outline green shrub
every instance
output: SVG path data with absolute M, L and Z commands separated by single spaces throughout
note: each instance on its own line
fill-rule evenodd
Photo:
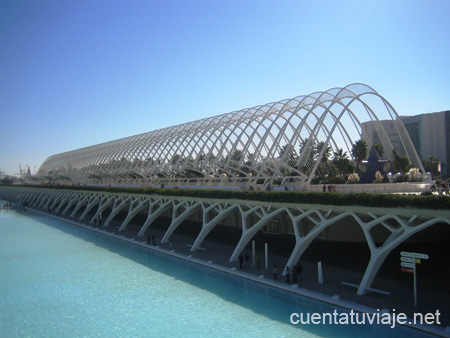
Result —
M 384 207 L 388 208 L 403 207 L 410 207 L 424 209 L 450 209 L 450 198 L 444 195 L 434 195 L 426 191 L 423 195 L 397 194 L 365 193 L 311 192 L 287 191 L 251 191 L 247 190 L 239 191 L 222 190 L 216 189 L 212 190 L 194 189 L 167 189 L 145 188 L 107 187 L 75 186 L 45 186 L 9 185 L 19 189 L 22 187 L 30 187 L 38 189 L 60 189 L 90 191 L 103 191 L 113 193 L 124 193 L 167 196 L 176 196 L 208 199 L 235 200 L 241 200 L 260 201 L 278 203 L 313 204 L 334 205 L 354 205 L 372 207 Z

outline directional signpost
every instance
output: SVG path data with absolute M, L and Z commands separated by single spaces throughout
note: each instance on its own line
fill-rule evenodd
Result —
M 414 288 L 414 304 L 417 308 L 417 287 L 416 268 L 416 264 L 420 264 L 422 259 L 425 260 L 429 259 L 429 255 L 425 254 L 410 252 L 405 252 L 403 251 L 399 254 L 401 255 L 400 259 L 401 263 L 400 264 L 402 268 L 400 269 L 404 272 L 408 272 L 411 273 L 411 268 L 412 268 Z

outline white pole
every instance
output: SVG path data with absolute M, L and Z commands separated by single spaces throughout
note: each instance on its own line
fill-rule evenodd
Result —
M 268 270 L 268 243 L 265 243 L 265 269 Z
M 255 266 L 255 242 L 253 239 L 252 244 L 252 266 Z
M 416 263 L 415 261 L 416 259 L 414 255 L 413 259 L 414 263 L 413 264 L 413 274 L 414 282 L 413 280 L 414 286 L 414 304 L 416 308 L 417 306 L 417 283 L 416 278 L 417 280 L 416 273 Z
M 318 263 L 318 282 L 319 284 L 323 284 L 323 279 L 322 264 L 320 260 Z

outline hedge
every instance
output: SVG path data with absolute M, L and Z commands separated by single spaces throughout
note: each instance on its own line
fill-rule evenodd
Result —
M 349 205 L 372 207 L 384 207 L 388 208 L 407 207 L 426 209 L 450 209 L 450 197 L 443 195 L 424 195 L 426 196 L 408 194 L 366 193 L 310 192 L 286 191 L 254 191 L 244 190 L 240 191 L 191 189 L 166 189 L 144 188 L 112 187 L 74 186 L 63 186 L 9 185 L 16 187 L 26 187 L 94 191 L 101 191 L 115 193 L 126 193 L 150 195 L 191 197 L 195 198 L 218 199 L 247 200 L 280 203 L 309 204 L 315 204 L 345 206 Z

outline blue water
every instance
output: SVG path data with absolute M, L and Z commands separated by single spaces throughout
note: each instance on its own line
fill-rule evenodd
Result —
M 423 333 L 405 328 L 392 329 L 385 325 L 290 325 L 289 317 L 292 312 L 303 312 L 332 313 L 335 307 L 274 289 L 174 258 L 45 216 L 28 213 L 24 214 L 11 210 L 0 210 L 0 337 L 226 337 L 397 337 L 401 336 L 424 337 Z

